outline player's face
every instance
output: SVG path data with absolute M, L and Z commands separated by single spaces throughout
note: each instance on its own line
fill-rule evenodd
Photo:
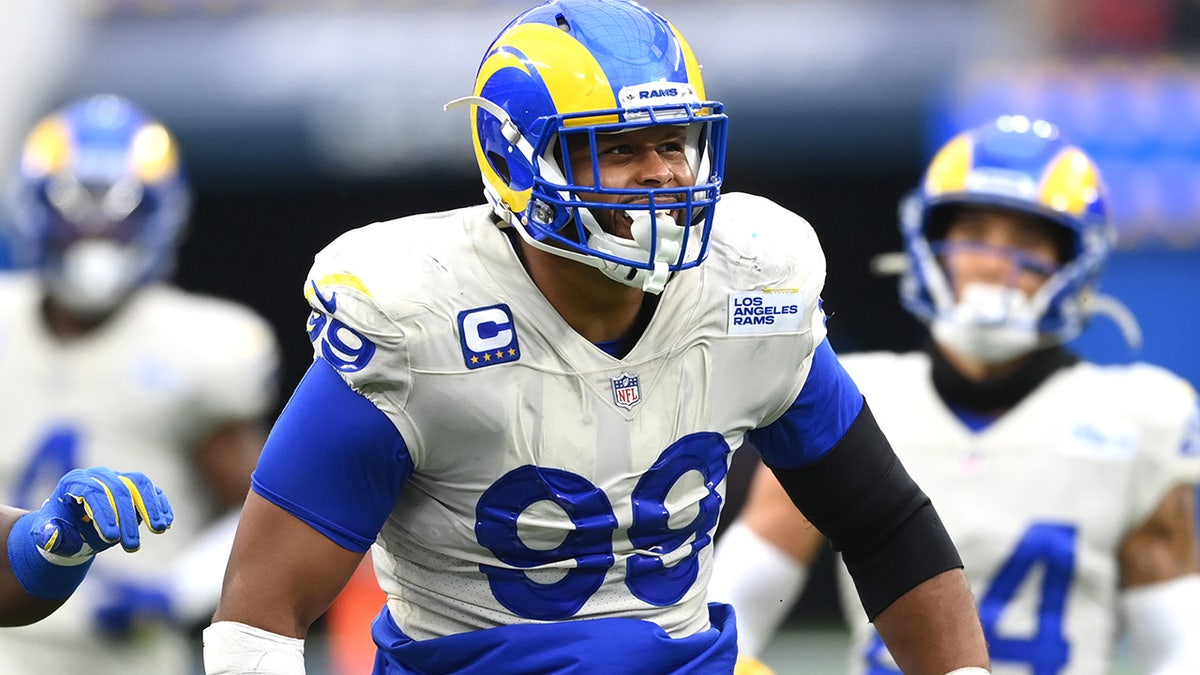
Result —
M 982 207 L 963 207 L 953 216 L 946 233 L 943 263 L 958 295 L 968 283 L 983 283 L 1016 288 L 1031 297 L 1060 265 L 1055 239 L 1050 225 L 1031 215 Z
M 683 126 L 652 126 L 619 133 L 598 135 L 596 151 L 600 186 L 607 188 L 652 189 L 691 186 L 695 184 L 695 176 L 685 154 L 686 130 Z M 580 185 L 596 185 L 597 177 L 593 170 L 591 151 L 585 136 L 568 139 L 568 158 L 576 183 Z M 594 209 L 597 220 L 606 232 L 629 239 L 632 220 L 625 212 Z M 647 199 L 634 195 L 580 194 L 587 200 L 614 203 L 647 203 Z M 674 213 L 677 221 L 682 217 L 682 210 Z

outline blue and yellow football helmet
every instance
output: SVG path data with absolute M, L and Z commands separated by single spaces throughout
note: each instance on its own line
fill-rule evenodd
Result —
M 489 46 L 478 70 L 473 95 L 446 105 L 469 104 L 473 146 L 487 196 L 499 216 L 514 227 L 530 245 L 601 269 L 614 280 L 659 293 L 671 273 L 699 265 L 706 255 L 714 208 L 719 198 L 725 155 L 727 121 L 721 103 L 707 100 L 698 62 L 687 42 L 666 19 L 629 0 L 555 0 L 526 11 L 510 23 Z M 687 126 L 687 156 L 697 180 L 694 186 L 634 190 L 579 185 L 564 159 L 567 134 L 591 142 L 593 162 L 597 134 L 609 134 L 656 125 Z M 616 207 L 586 198 L 590 194 L 622 195 L 622 211 L 652 215 L 644 232 L 635 228 L 635 242 L 603 231 L 591 211 Z M 686 215 L 679 221 L 659 216 L 667 207 Z
M 938 255 L 951 210 L 960 205 L 994 206 L 1031 214 L 1059 227 L 1061 264 L 1030 301 L 1037 347 L 1066 342 L 1077 335 L 1098 306 L 1094 289 L 1103 264 L 1115 242 L 1115 231 L 1109 220 L 1106 189 L 1095 163 L 1082 149 L 1065 141 L 1052 123 L 1011 114 L 960 134 L 941 147 L 928 166 L 921 184 L 900 202 L 900 227 L 909 262 L 900 286 L 904 308 L 935 327 L 955 314 L 956 296 Z M 998 329 L 1016 329 L 1002 324 Z
M 138 286 L 167 276 L 173 268 L 175 251 L 189 213 L 190 196 L 180 164 L 176 143 L 166 128 L 126 99 L 106 93 L 74 102 L 38 121 L 24 143 L 14 217 L 23 264 L 39 268 L 53 300 L 81 315 L 98 316 L 111 311 Z

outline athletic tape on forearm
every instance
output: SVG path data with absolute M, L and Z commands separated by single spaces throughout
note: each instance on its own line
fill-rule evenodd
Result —
M 1200 673 L 1200 575 L 1193 574 L 1159 583 L 1127 589 L 1122 593 L 1120 602 L 1128 627 L 1133 656 L 1139 672 L 1151 675 L 1158 673 Z
M 9 561 L 14 574 L 26 592 L 35 597 L 51 600 L 59 600 L 69 597 L 83 580 L 94 558 L 90 556 L 71 558 L 46 553 L 35 544 L 31 531 L 34 514 L 25 514 L 14 523 L 7 541 Z
M 239 622 L 221 621 L 212 624 L 203 631 L 203 657 L 206 675 L 243 675 L 249 673 L 256 675 L 305 675 L 304 640 L 280 635 Z
M 807 568 L 739 521 L 735 521 L 721 537 L 714 556 L 714 575 L 709 587 L 709 600 L 730 603 L 735 608 L 737 624 L 739 656 L 758 656 L 790 611 L 804 584 Z
M 990 671 L 980 667 L 962 667 L 949 672 L 945 675 L 990 675 Z

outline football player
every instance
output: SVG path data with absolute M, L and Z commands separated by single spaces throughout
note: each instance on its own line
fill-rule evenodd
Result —
M 62 672 L 185 673 L 200 656 L 182 629 L 207 621 L 215 607 L 238 507 L 243 502 L 266 428 L 261 419 L 277 395 L 278 348 L 269 324 L 248 309 L 229 301 L 188 293 L 167 282 L 189 209 L 189 197 L 176 142 L 166 128 L 123 97 L 99 95 L 71 103 L 39 121 L 27 136 L 19 169 L 15 241 L 25 269 L 0 277 L 0 380 L 0 488 L 10 504 L 29 510 L 70 470 L 91 465 L 138 465 L 170 494 L 176 519 L 174 536 L 143 542 L 141 554 L 127 560 L 98 559 L 80 588 L 59 611 L 36 625 L 0 632 L 0 672 L 39 672 L 49 667 Z
M 74 592 L 90 568 L 95 554 L 119 544 L 127 551 L 137 551 L 141 545 L 140 524 L 144 522 L 150 531 L 159 534 L 166 531 L 174 520 L 167 496 L 143 474 L 136 472 L 117 472 L 102 466 L 69 471 L 59 482 L 51 496 L 38 510 L 31 512 L 0 505 L 0 540 L 3 544 L 5 566 L 0 569 L 0 625 L 11 626 L 33 623 L 52 613 Z
M 1147 363 L 1101 366 L 1081 360 L 1064 347 L 1098 309 L 1112 305 L 1095 292 L 1100 270 L 1114 240 L 1103 181 L 1091 159 L 1046 122 L 1012 114 L 956 136 L 934 156 L 919 187 L 902 201 L 900 223 L 909 265 L 900 287 L 904 306 L 929 325 L 933 341 L 922 352 L 844 355 L 842 363 L 860 386 L 902 462 L 932 498 L 960 550 L 978 605 L 995 673 L 1104 673 L 1112 668 L 1116 638 L 1127 627 L 1140 673 L 1200 673 L 1200 583 L 1193 490 L 1200 475 L 1200 417 L 1195 390 L 1179 377 Z M 823 537 L 807 523 L 770 472 L 759 469 L 743 512 L 718 544 L 711 597 L 732 602 L 739 616 L 739 644 L 744 657 L 757 657 L 792 604 Z M 898 673 L 896 663 L 859 610 L 844 602 L 853 633 L 853 672 Z
M 864 604 L 909 672 L 939 675 L 963 667 L 983 672 L 988 658 L 959 559 L 929 502 L 901 468 L 827 342 L 820 300 L 826 263 L 809 223 L 763 198 L 721 193 L 727 122 L 721 103 L 706 99 L 699 63 L 670 22 L 629 0 L 560 0 L 533 7 L 513 20 L 485 51 L 471 96 L 448 105 L 465 107 L 488 204 L 369 225 L 344 234 L 317 255 L 305 287 L 316 359 L 277 421 L 253 477 L 214 622 L 204 633 L 208 673 L 300 673 L 306 630 L 350 578 L 369 547 L 387 601 L 373 625 L 376 673 L 729 673 L 737 655 L 730 608 L 706 602 L 712 546 L 731 455 L 748 432 L 794 494 L 851 559 Z

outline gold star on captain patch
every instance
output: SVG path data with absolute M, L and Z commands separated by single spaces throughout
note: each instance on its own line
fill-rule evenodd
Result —
M 477 356 L 472 356 L 471 358 L 471 362 L 472 364 L 476 364 L 480 361 L 479 360 Z
M 509 356 L 515 356 L 517 352 L 514 348 L 509 348 L 508 353 Z
M 490 353 L 484 353 L 483 355 L 484 361 L 490 361 L 491 357 Z
M 504 355 L 502 350 L 497 350 L 496 354 L 495 355 L 497 360 L 502 360 Z

